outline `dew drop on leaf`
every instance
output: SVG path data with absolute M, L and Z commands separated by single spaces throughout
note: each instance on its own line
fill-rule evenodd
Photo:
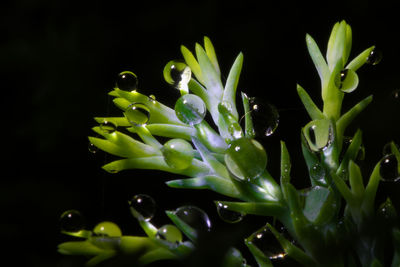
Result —
M 136 75 L 132 72 L 128 71 L 123 71 L 118 75 L 116 83 L 116 87 L 122 90 L 131 91 L 136 90 L 138 85 L 138 79 Z
M 260 98 L 254 97 L 249 97 L 249 104 L 252 121 L 255 132 L 256 138 L 261 138 L 269 136 L 273 134 L 277 128 L 279 123 L 279 115 L 278 111 L 275 106 Z
M 264 171 L 266 167 L 267 163 L 267 156 L 266 152 L 261 144 L 255 140 L 247 137 L 243 137 L 232 141 L 229 146 L 226 152 L 225 157 L 225 162 L 228 169 L 235 176 L 240 179 L 249 181 L 254 179 L 261 175 Z
M 146 221 L 148 221 L 152 219 L 155 214 L 156 208 L 156 204 L 153 198 L 145 194 L 140 194 L 136 195 L 131 199 L 129 203 L 131 208 L 132 208 L 137 212 L 140 217 Z
M 388 221 L 395 220 L 397 217 L 397 213 L 395 208 L 390 198 L 387 198 L 387 200 L 379 206 L 378 210 L 377 215 L 383 219 L 387 220 Z
M 333 131 L 332 126 L 328 120 L 324 119 L 319 119 L 321 120 L 316 120 L 312 121 L 306 125 L 303 129 L 303 134 L 307 142 L 310 149 L 315 152 L 319 152 L 328 149 L 331 145 L 333 141 L 334 136 L 333 135 Z
M 229 210 L 229 206 L 225 204 L 219 202 L 218 204 L 217 202 L 217 212 L 220 218 L 224 221 L 228 223 L 237 223 L 241 221 L 244 218 L 245 214 L 241 212 L 237 212 L 235 211 Z
M 85 225 L 85 221 L 84 218 L 80 212 L 76 210 L 66 210 L 60 217 L 60 227 L 62 231 L 69 232 L 78 232 L 84 229 Z
M 90 153 L 95 154 L 98 152 L 98 149 L 93 143 L 89 142 L 88 146 L 88 150 Z
M 122 233 L 119 227 L 119 226 L 112 222 L 108 221 L 104 221 L 96 225 L 93 230 L 93 234 L 96 236 L 103 237 L 121 237 L 122 235 Z
M 282 247 L 274 235 L 269 229 L 268 227 L 265 227 L 252 234 L 248 240 L 249 241 L 254 245 L 262 252 L 271 260 L 278 260 L 283 258 L 286 257 L 286 254 Z
M 205 212 L 201 209 L 195 206 L 189 205 L 185 206 L 183 206 L 178 208 L 175 210 L 175 214 L 183 221 L 191 227 L 196 230 L 200 232 L 209 232 L 211 228 L 211 222 L 206 212 Z
M 311 167 L 309 171 L 310 175 L 311 178 L 318 184 L 322 185 L 326 185 L 326 179 L 325 181 L 326 173 L 324 168 L 321 164 L 317 163 Z
M 156 104 L 156 99 L 155 95 L 149 95 L 149 100 L 152 104 Z
M 178 243 L 182 242 L 182 234 L 180 230 L 175 226 L 170 224 L 168 224 L 159 228 L 157 232 L 156 237 L 160 239 L 165 240 L 172 243 Z
M 353 91 L 357 88 L 359 81 L 358 76 L 354 70 L 350 69 L 345 69 L 340 72 L 340 80 L 337 85 L 338 88 L 342 91 L 346 93 L 349 93 Z
M 131 124 L 137 126 L 141 126 L 146 125 L 150 118 L 150 111 L 148 107 L 144 104 L 140 103 L 131 103 L 127 108 L 124 113 L 125 116 Z
M 177 60 L 173 60 L 168 62 L 164 68 L 163 73 L 165 81 L 169 84 L 180 90 L 188 91 L 187 85 L 189 82 L 191 78 L 191 70 L 184 62 Z
M 400 177 L 398 167 L 398 162 L 396 156 L 393 154 L 389 154 L 385 156 L 384 156 L 380 163 L 380 174 L 383 181 L 396 182 L 400 179 Z
M 115 132 L 117 127 L 114 123 L 107 121 L 105 121 L 100 124 L 100 130 L 104 132 L 104 133 L 111 134 Z
M 202 122 L 207 112 L 206 107 L 204 102 L 201 98 L 196 95 L 192 94 L 187 94 L 180 97 L 177 101 L 175 105 L 175 113 L 179 120 L 186 124 L 193 125 L 198 124 Z
M 371 65 L 375 65 L 379 63 L 382 59 L 382 53 L 381 51 L 374 48 L 370 53 L 368 57 L 367 58 L 366 63 Z
M 179 170 L 189 167 L 194 157 L 194 151 L 190 143 L 185 140 L 181 139 L 171 139 L 165 143 L 161 150 L 165 161 L 169 167 Z
M 353 140 L 352 139 L 351 137 L 347 136 L 343 136 L 343 142 L 342 149 L 340 154 L 339 159 L 341 162 L 343 160 L 344 156 Z M 365 148 L 363 144 L 360 145 L 362 146 L 360 146 L 356 157 L 355 158 L 356 161 L 363 161 L 365 158 Z

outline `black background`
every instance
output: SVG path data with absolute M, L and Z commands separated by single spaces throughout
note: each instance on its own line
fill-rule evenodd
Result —
M 225 199 L 212 192 L 172 189 L 163 183 L 178 176 L 162 172 L 133 170 L 114 174 L 105 173 L 100 167 L 111 159 L 103 153 L 92 154 L 88 152 L 87 136 L 92 134 L 90 128 L 96 125 L 92 117 L 119 115 L 107 94 L 115 84 L 116 75 L 122 70 L 131 70 L 139 76 L 139 90 L 145 94 L 154 94 L 159 101 L 172 106 L 179 95 L 163 80 L 162 69 L 169 60 L 181 58 L 179 48 L 182 43 L 193 51 L 195 42 L 202 43 L 205 35 L 213 41 L 224 78 L 239 51 L 244 52 L 244 64 L 238 90 L 244 91 L 249 95 L 262 97 L 277 107 L 280 113 L 280 125 L 274 135 L 262 141 L 269 156 L 268 168 L 275 177 L 279 177 L 279 139 L 286 142 L 293 161 L 293 183 L 300 188 L 308 186 L 304 179 L 305 171 L 299 144 L 300 128 L 307 123 L 308 118 L 296 93 L 296 83 L 301 84 L 320 105 L 319 78 L 308 55 L 304 39 L 306 33 L 311 34 L 324 52 L 331 28 L 335 22 L 344 19 L 353 27 L 353 57 L 371 45 L 376 45 L 383 53 L 383 61 L 375 66 L 366 66 L 358 71 L 360 81 L 359 88 L 345 99 L 344 110 L 370 94 L 374 94 L 374 101 L 347 132 L 351 136 L 359 126 L 363 129 L 366 157 L 363 166 L 367 174 L 382 156 L 382 146 L 392 139 L 400 144 L 399 99 L 392 98 L 392 92 L 400 87 L 398 79 L 400 57 L 397 40 L 399 25 L 395 8 L 381 1 L 377 4 L 369 1 L 331 1 L 329 6 L 284 2 L 244 1 L 172 1 L 156 2 L 132 1 L 84 2 L 39 0 L 35 1 L 18 0 L 4 5 L 0 11 L 0 68 L 2 96 L 2 165 L 0 195 L 0 238 L 16 265 L 27 266 L 79 266 L 82 260 L 59 255 L 56 251 L 57 244 L 68 239 L 59 234 L 58 222 L 60 214 L 66 209 L 78 209 L 85 215 L 88 229 L 103 220 L 111 220 L 119 224 L 124 234 L 143 235 L 139 226 L 129 213 L 126 201 L 135 194 L 144 193 L 151 195 L 159 205 L 154 223 L 159 226 L 169 222 L 162 211 L 176 208 L 184 204 L 194 204 L 206 210 L 220 234 L 208 243 L 233 244 L 242 249 L 241 239 L 264 224 L 263 220 L 248 215 L 240 224 L 230 225 L 219 221 L 212 200 Z M 383 185 L 379 192 L 381 200 L 388 194 L 394 199 L 399 189 L 398 185 Z

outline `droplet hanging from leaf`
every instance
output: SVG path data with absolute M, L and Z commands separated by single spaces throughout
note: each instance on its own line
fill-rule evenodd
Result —
M 165 161 L 169 167 L 179 170 L 189 167 L 194 157 L 194 151 L 190 143 L 185 140 L 181 139 L 172 139 L 165 143 L 161 150 Z
M 185 206 L 183 206 L 178 208 L 175 210 L 175 214 L 183 221 L 191 227 L 196 230 L 200 232 L 209 232 L 211 228 L 211 222 L 206 212 L 205 212 L 201 209 L 195 206 L 189 205 Z
M 175 113 L 179 120 L 186 124 L 193 125 L 198 124 L 202 122 L 207 112 L 206 107 L 204 102 L 201 98 L 196 95 L 192 94 L 187 94 L 180 97 L 177 101 L 175 105 Z
M 254 245 L 262 252 L 271 260 L 277 260 L 286 257 L 286 254 L 279 242 L 277 240 L 273 233 L 270 231 L 268 227 L 264 227 L 251 235 L 248 240 L 250 242 Z
M 116 83 L 116 87 L 122 90 L 129 91 L 137 90 L 138 83 L 138 79 L 136 75 L 132 72 L 128 71 L 123 71 L 118 75 Z
M 132 125 L 138 126 L 142 126 L 147 124 L 150 119 L 150 115 L 151 115 L 149 108 L 144 104 L 140 103 L 131 103 L 126 109 L 124 113 L 125 116 Z
M 60 217 L 60 227 L 62 231 L 69 232 L 78 232 L 84 229 L 85 225 L 85 220 L 81 213 L 79 211 L 75 210 L 68 210 L 64 212 L 63 212 L 61 216 Z
M 114 123 L 107 121 L 105 121 L 100 124 L 100 130 L 104 132 L 105 133 L 110 134 L 115 132 L 117 127 Z
M 336 84 L 339 89 L 343 92 L 348 93 L 352 92 L 357 88 L 359 81 L 358 76 L 355 71 L 354 71 L 351 69 L 345 69 L 341 71 L 338 79 L 339 79 L 338 83 Z
M 188 88 L 187 84 L 188 84 L 191 78 L 191 69 L 184 62 L 177 60 L 173 60 L 168 62 L 164 68 L 163 73 L 165 81 L 176 88 L 183 91 L 188 92 Z
M 368 57 L 367 58 L 366 63 L 371 65 L 375 65 L 379 63 L 382 59 L 382 53 L 381 51 L 374 48 L 370 53 Z
M 180 230 L 175 226 L 170 224 L 168 224 L 159 228 L 157 232 L 156 237 L 160 239 L 165 240 L 171 243 L 178 243 L 182 242 L 182 234 Z
M 326 180 L 326 173 L 324 167 L 319 163 L 317 163 L 311 167 L 309 171 L 310 177 L 318 184 L 323 185 L 327 185 Z
M 275 106 L 260 98 L 254 97 L 248 97 L 250 111 L 253 127 L 255 131 L 256 138 L 261 138 L 269 136 L 273 134 L 277 128 L 279 123 L 279 115 L 278 111 Z
M 88 146 L 88 150 L 90 153 L 95 154 L 98 152 L 98 149 L 93 143 L 89 142 Z
M 392 182 L 397 182 L 400 178 L 398 167 L 398 161 L 395 155 L 394 154 L 391 154 L 384 156 L 380 163 L 380 173 L 382 180 Z
M 308 144 L 309 148 L 313 151 L 317 152 L 322 151 L 330 147 L 333 141 L 334 136 L 333 135 L 333 131 L 332 126 L 329 120 L 325 119 L 318 120 L 314 120 L 309 123 L 303 128 L 302 132 Z
M 244 180 L 250 181 L 256 178 L 261 175 L 264 171 L 266 167 L 267 163 L 267 156 L 266 152 L 261 144 L 255 140 L 247 137 L 243 137 L 232 141 L 229 146 L 226 152 L 225 157 L 225 161 L 226 165 L 230 172 L 238 178 Z
M 148 221 L 152 219 L 155 214 L 156 208 L 156 204 L 153 198 L 145 194 L 136 194 L 129 202 L 130 207 L 136 212 L 135 214 L 141 218 L 137 219 L 142 219 L 146 221 Z
M 122 233 L 119 227 L 119 226 L 112 222 L 108 221 L 104 221 L 96 225 L 93 230 L 93 234 L 96 236 L 103 237 L 121 237 L 122 235 Z
M 244 218 L 245 214 L 241 212 L 237 212 L 235 211 L 229 210 L 229 206 L 225 204 L 219 202 L 218 204 L 217 202 L 217 212 L 220 218 L 224 221 L 228 223 L 236 223 L 240 222 Z

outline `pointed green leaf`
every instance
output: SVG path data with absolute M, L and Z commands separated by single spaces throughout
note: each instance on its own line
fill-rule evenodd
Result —
M 110 122 L 117 126 L 118 127 L 127 127 L 131 126 L 131 125 L 126 118 L 127 117 L 94 117 L 95 121 L 100 124 L 106 122 Z
M 350 159 L 351 160 L 355 161 L 359 152 L 360 148 L 362 144 L 362 134 L 361 130 L 358 129 L 355 134 L 347 150 L 344 154 L 343 158 L 338 169 L 337 170 L 336 174 L 340 176 L 342 173 L 346 172 L 349 164 Z
M 335 214 L 336 210 L 333 206 L 335 205 L 334 201 L 335 201 L 333 192 L 329 189 L 324 187 L 318 186 L 314 186 L 308 193 L 305 199 L 304 215 L 312 222 L 316 225 L 320 225 L 325 224 L 330 221 Z
M 205 36 L 204 39 L 204 47 L 207 55 L 214 67 L 217 73 L 220 75 L 220 70 L 214 47 L 211 41 L 208 37 Z
M 269 258 L 259 249 L 251 242 L 246 239 L 245 242 L 246 245 L 254 257 L 259 267 L 273 267 L 273 266 Z
M 318 72 L 321 81 L 323 81 L 327 79 L 329 74 L 329 69 L 326 62 L 321 53 L 320 50 L 315 41 L 309 34 L 306 34 L 306 42 L 308 50 L 308 51 L 315 66 Z
M 297 85 L 297 91 L 300 98 L 303 104 L 312 120 L 321 119 L 325 118 L 324 114 L 321 111 L 312 100 L 311 98 L 303 88 L 299 85 Z
M 223 97 L 223 101 L 228 103 L 230 104 L 232 108 L 231 112 L 233 116 L 237 119 L 238 119 L 238 113 L 236 107 L 236 92 L 239 79 L 243 63 L 243 54 L 241 53 L 240 52 L 232 66 L 227 79 L 225 86 Z
M 225 153 L 225 152 L 228 147 L 228 146 L 224 139 L 212 128 L 210 126 L 207 122 L 203 120 L 201 123 L 194 125 L 194 126 L 196 130 L 196 137 L 211 151 L 218 153 Z
M 201 176 L 201 177 L 173 180 L 166 182 L 167 185 L 174 188 L 202 189 L 208 189 L 216 192 L 220 194 L 235 198 L 241 199 L 241 195 L 234 185 L 233 185 L 231 181 L 225 179 L 217 176 L 209 175 Z
M 363 183 L 363 181 L 361 171 L 358 165 L 352 160 L 350 160 L 349 165 L 349 180 L 352 192 L 355 198 L 362 199 L 365 189 Z
M 196 242 L 198 235 L 196 230 L 191 227 L 186 223 L 178 217 L 174 211 L 166 211 L 167 216 L 168 216 L 175 225 L 188 237 L 191 241 Z
M 181 48 L 181 52 L 184 58 L 186 63 L 190 68 L 192 72 L 200 83 L 205 84 L 200 66 L 193 54 L 191 53 L 189 49 L 182 45 Z
M 352 45 L 352 30 L 350 25 L 346 24 L 346 34 L 345 32 L 346 38 L 345 37 L 346 41 L 344 52 L 343 55 L 343 64 L 346 64 L 348 60 L 351 51 Z
M 339 24 L 336 29 L 333 37 L 334 37 L 333 41 L 329 40 L 327 54 L 327 59 L 328 65 L 331 70 L 333 70 L 336 64 L 339 64 L 341 69 L 342 69 L 344 65 L 343 62 L 343 56 L 346 43 L 346 23 L 343 19 Z M 332 39 L 332 34 L 331 37 Z
M 280 180 L 281 187 L 285 189 L 286 185 L 290 183 L 290 174 L 291 168 L 290 157 L 288 151 L 284 142 L 282 140 L 281 143 L 281 165 L 280 169 L 281 173 Z M 283 193 L 287 191 L 283 189 Z M 285 195 L 285 199 L 287 198 Z
M 331 176 L 337 188 L 343 197 L 349 205 L 354 206 L 356 202 L 354 198 L 353 194 L 345 182 L 338 176 L 334 173 L 332 171 Z
M 245 113 L 242 117 L 239 122 L 244 118 L 245 120 L 245 136 L 249 138 L 254 138 L 255 136 L 255 131 L 253 125 L 251 114 L 251 111 L 249 105 L 249 99 L 247 95 L 245 93 L 241 92 L 242 102 L 243 100 L 244 113 Z
M 365 64 L 371 52 L 375 47 L 376 46 L 372 46 L 368 48 L 361 53 L 349 63 L 346 67 L 348 69 L 352 69 L 353 71 L 357 71 L 361 66 Z
M 207 91 L 199 82 L 194 79 L 191 79 L 188 84 L 188 87 L 191 92 L 198 96 L 203 100 L 206 105 L 207 109 L 210 110 L 210 105 Z
M 334 44 L 335 46 L 337 32 L 340 25 L 340 22 L 336 22 L 333 27 L 329 38 L 327 47 L 326 58 L 328 62 L 329 66 L 330 69 L 331 67 L 331 60 L 334 48 Z
M 246 214 L 250 214 L 264 216 L 281 216 L 285 210 L 285 206 L 284 206 L 279 203 L 273 201 L 257 202 L 241 202 L 219 201 L 215 201 L 216 205 L 220 203 L 225 206 L 227 206 L 227 209 L 230 210 L 243 213 Z
M 192 127 L 188 126 L 184 126 L 171 124 L 151 123 L 153 124 L 146 125 L 146 127 L 150 132 L 152 135 L 165 137 L 174 138 L 179 138 L 183 139 L 188 140 L 190 141 L 192 136 L 195 134 L 195 130 Z
M 96 246 L 93 244 L 88 240 L 84 241 L 75 241 L 65 242 L 58 245 L 58 250 L 61 254 L 72 255 L 97 255 L 102 253 L 106 251 L 105 250 Z
M 378 162 L 375 167 L 370 177 L 367 185 L 365 190 L 364 197 L 363 205 L 362 207 L 364 212 L 369 215 L 372 215 L 374 211 L 374 205 L 376 194 L 379 184 L 381 178 L 380 173 L 380 162 Z

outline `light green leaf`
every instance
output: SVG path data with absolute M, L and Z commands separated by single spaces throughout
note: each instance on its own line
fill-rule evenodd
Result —
M 146 125 L 146 127 L 150 132 L 152 135 L 165 137 L 174 138 L 179 138 L 183 139 L 188 140 L 190 141 L 192 136 L 195 134 L 195 130 L 191 127 L 171 124 L 151 123 L 153 124 Z
M 253 125 L 251 114 L 251 111 L 249 105 L 249 99 L 247 95 L 245 93 L 241 92 L 241 95 L 243 103 L 244 111 L 245 113 L 240 120 L 242 120 L 244 116 L 245 122 L 245 136 L 249 138 L 254 138 L 255 136 L 255 131 Z
M 238 120 L 238 113 L 236 107 L 236 92 L 239 79 L 243 63 L 243 55 L 244 54 L 240 53 L 235 60 L 235 61 L 232 66 L 227 79 L 225 86 L 223 97 L 223 101 L 228 103 L 230 104 L 232 108 L 231 112 L 234 117 Z
M 340 69 L 342 69 L 344 65 L 343 62 L 343 57 L 345 49 L 346 41 L 346 23 L 343 19 L 338 26 L 335 25 L 334 29 L 328 43 L 327 58 L 328 65 L 331 71 L 332 71 L 337 64 L 341 65 L 340 66 Z
M 94 117 L 95 121 L 100 124 L 106 122 L 110 122 L 117 126 L 118 127 L 127 127 L 131 126 L 131 125 L 126 118 L 127 117 Z
M 350 160 L 349 165 L 349 180 L 352 192 L 355 198 L 361 200 L 363 197 L 365 189 L 363 183 L 363 181 L 361 171 L 358 165 L 352 160 Z
M 365 64 L 371 52 L 375 47 L 376 46 L 372 46 L 368 48 L 361 53 L 349 63 L 346 67 L 348 69 L 352 69 L 353 71 L 357 71 L 361 66 Z
M 214 47 L 210 39 L 206 36 L 204 38 L 204 47 L 207 55 L 214 67 L 217 73 L 220 75 L 220 70 Z
M 297 91 L 300 98 L 309 115 L 312 119 L 312 120 L 321 119 L 325 118 L 324 114 L 321 111 L 312 100 L 311 98 L 305 90 L 299 85 L 297 85 Z
M 376 194 L 379 184 L 381 178 L 380 173 L 380 162 L 378 162 L 372 172 L 365 190 L 364 196 L 364 200 L 362 206 L 363 211 L 368 215 L 372 215 L 374 211 L 374 205 Z
M 192 72 L 200 83 L 205 84 L 200 66 L 193 54 L 191 53 L 189 49 L 182 45 L 181 48 L 181 52 L 184 58 L 186 63 L 190 68 Z
M 216 205 L 220 203 L 225 206 L 227 206 L 227 209 L 233 211 L 240 212 L 246 214 L 250 214 L 264 216 L 281 216 L 285 210 L 285 206 L 284 206 L 279 203 L 274 201 L 254 202 L 242 202 L 220 201 L 215 201 Z
M 346 24 L 345 41 L 346 39 L 346 41 L 343 54 L 343 64 L 345 65 L 347 62 L 351 51 L 352 43 L 352 30 L 350 26 L 351 25 Z
M 72 255 L 85 255 L 89 256 L 93 255 L 97 255 L 105 252 L 106 250 L 103 249 L 98 247 L 93 244 L 88 240 L 84 241 L 75 241 L 65 242 L 58 245 L 58 251 L 63 254 Z
M 340 176 L 342 173 L 347 171 L 348 165 L 350 160 L 356 160 L 358 154 L 361 146 L 362 144 L 362 134 L 361 130 L 358 129 L 353 138 L 352 137 L 352 141 L 347 149 L 347 150 L 344 155 L 339 167 L 337 170 L 336 174 Z M 341 140 L 340 143 L 342 143 Z
M 308 33 L 306 36 L 306 42 L 308 50 L 308 51 L 315 66 L 318 72 L 320 78 L 322 82 L 328 78 L 329 73 L 329 69 L 326 62 L 321 53 L 320 50 L 315 41 Z

